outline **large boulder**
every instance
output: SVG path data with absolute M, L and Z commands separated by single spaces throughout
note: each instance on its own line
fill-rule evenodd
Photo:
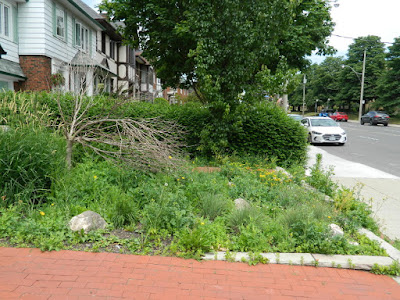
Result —
M 68 225 L 69 227 L 72 231 L 80 231 L 83 229 L 85 233 L 95 230 L 100 229 L 104 229 L 107 225 L 106 221 L 98 214 L 92 211 L 86 211 L 74 217 L 69 221 Z

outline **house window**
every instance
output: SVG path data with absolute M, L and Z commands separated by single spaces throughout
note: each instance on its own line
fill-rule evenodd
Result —
M 65 15 L 64 10 L 60 8 L 56 8 L 56 35 L 61 38 L 65 38 L 65 24 L 66 20 L 65 19 Z
M 101 45 L 102 53 L 106 54 L 106 36 L 105 32 L 102 32 Z
M 115 48 L 116 44 L 115 41 L 110 41 L 110 57 L 113 59 L 115 59 Z
M 89 30 L 79 23 L 76 23 L 75 26 L 75 45 L 80 48 L 84 51 L 87 52 L 89 49 Z
M 10 6 L 7 5 L 1 2 L 0 3 L 0 36 L 10 37 Z
M 0 92 L 7 91 L 9 90 L 9 83 L 5 81 L 0 81 Z

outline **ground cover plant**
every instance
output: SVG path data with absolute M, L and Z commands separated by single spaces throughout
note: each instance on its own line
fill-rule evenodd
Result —
M 28 102 L 19 94 L 7 93 L 8 105 L 13 101 L 15 110 L 3 111 L 2 122 L 11 126 L 9 131 L 1 132 L 0 166 L 1 170 L 0 240 L 4 245 L 38 247 L 43 250 L 71 249 L 93 251 L 109 251 L 125 253 L 172 255 L 199 258 L 205 252 L 220 250 L 258 252 L 311 252 L 316 253 L 385 255 L 377 244 L 356 233 L 356 228 L 363 227 L 376 230 L 369 207 L 358 200 L 356 191 L 339 188 L 332 183 L 327 172 L 320 169 L 320 157 L 312 170 L 310 177 L 305 178 L 303 165 L 305 144 L 296 148 L 295 140 L 286 139 L 282 133 L 288 127 L 301 133 L 301 128 L 294 121 L 276 122 L 270 120 L 272 116 L 284 121 L 285 115 L 270 106 L 259 106 L 266 110 L 243 111 L 249 117 L 241 120 L 244 129 L 253 133 L 261 143 L 244 138 L 245 131 L 232 133 L 247 147 L 257 149 L 247 154 L 239 148 L 240 142 L 231 142 L 229 146 L 236 150 L 210 157 L 195 155 L 203 153 L 189 150 L 180 168 L 151 172 L 106 160 L 92 152 L 77 148 L 75 164 L 69 169 L 63 162 L 66 142 L 60 131 L 54 104 L 48 95 L 28 94 L 43 105 L 32 110 L 23 108 L 37 102 Z M 151 112 L 189 124 L 192 111 L 206 121 L 208 113 L 204 108 L 195 106 L 170 107 L 163 103 L 151 107 L 147 104 L 132 105 L 126 113 L 146 117 Z M 95 211 L 109 223 L 106 229 L 87 233 L 70 231 L 67 224 L 72 217 L 88 210 Z M 275 145 L 273 152 L 288 147 L 286 157 L 256 150 L 266 143 L 263 136 Z M 328 225 L 332 223 L 340 225 L 346 232 L 344 237 L 332 237 Z M 256 129 L 260 124 L 274 126 L 275 135 L 257 135 Z M 192 131 L 191 136 L 194 145 L 201 146 L 201 138 Z M 277 165 L 285 166 L 290 173 L 277 169 Z M 332 198 L 332 202 L 325 200 L 325 193 Z M 349 241 L 357 241 L 359 246 L 351 245 Z M 315 189 L 305 187 L 305 181 Z M 16 116 L 12 111 L 24 112 Z M 201 122 L 197 120 L 196 126 L 201 128 Z M 50 114 L 42 113 L 50 109 Z
M 178 172 L 150 174 L 116 166 L 107 161 L 97 161 L 88 156 L 72 170 L 58 175 L 44 201 L 34 204 L 21 198 L 12 205 L 2 207 L 0 211 L 0 238 L 6 245 L 39 247 L 44 250 L 73 249 L 92 251 L 108 251 L 128 253 L 173 255 L 198 258 L 205 252 L 221 250 L 263 252 L 304 252 L 338 254 L 360 254 L 383 255 L 384 251 L 376 244 L 355 233 L 354 229 L 363 226 L 370 226 L 374 222 L 364 222 L 371 217 L 368 208 L 354 198 L 349 199 L 349 195 L 337 195 L 334 203 L 327 203 L 321 193 L 308 191 L 298 184 L 301 180 L 273 170 L 270 164 L 260 164 L 254 165 L 227 160 L 219 163 L 220 171 L 209 173 L 196 171 L 196 160 Z M 87 234 L 69 231 L 67 224 L 70 218 L 88 209 L 101 214 L 109 225 L 107 229 Z M 337 223 L 345 229 L 346 237 L 332 237 L 328 228 L 329 223 Z M 234 200 L 239 198 L 245 199 L 249 205 L 242 209 L 236 209 Z M 344 210 L 341 204 L 344 196 L 349 203 Z M 349 241 L 358 241 L 359 246 L 350 245 Z

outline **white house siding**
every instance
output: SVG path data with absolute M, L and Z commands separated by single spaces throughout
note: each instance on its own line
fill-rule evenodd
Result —
M 7 53 L 7 54 L 1 56 L 1 59 L 4 59 L 9 60 L 14 62 L 19 63 L 18 52 L 18 45 L 8 39 L 0 38 L 0 43 L 2 47 Z
M 75 8 L 69 8 L 65 5 L 68 1 L 54 2 L 59 6 L 63 7 L 67 11 L 66 35 L 68 40 L 63 40 L 53 35 L 53 1 L 49 0 L 32 0 L 20 5 L 19 16 L 19 38 L 20 44 L 19 55 L 42 55 L 60 60 L 69 63 L 79 50 L 73 46 L 73 18 L 87 28 L 92 36 L 90 47 L 90 52 L 93 58 L 96 51 L 96 39 L 95 32 L 98 30 L 92 26 L 89 21 L 85 22 L 83 18 Z
M 15 32 L 14 28 L 16 24 L 14 18 L 18 17 L 17 16 L 17 2 L 13 1 L 6 0 L 1 2 L 5 3 L 5 4 L 10 7 L 9 16 L 9 24 L 10 26 L 9 31 L 9 35 L 8 37 L 4 36 L 0 36 L 0 43 L 2 47 L 7 53 L 8 54 L 2 55 L 2 59 L 4 59 L 9 60 L 13 62 L 19 62 L 18 55 L 18 44 L 16 40 L 17 37 L 15 36 L 16 30 Z

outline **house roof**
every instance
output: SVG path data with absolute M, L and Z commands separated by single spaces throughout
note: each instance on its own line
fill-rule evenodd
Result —
M 142 56 L 143 50 L 136 50 L 135 52 L 136 60 L 138 63 L 146 65 L 151 65 L 149 61 L 144 57 Z
M 95 19 L 105 28 L 106 33 L 114 40 L 118 41 L 122 41 L 122 35 L 118 32 L 117 28 L 119 26 L 115 23 L 109 22 L 107 19 L 106 15 L 100 14 L 97 15 L 99 16 Z
M 90 19 L 95 26 L 100 28 L 101 30 L 105 30 L 105 28 L 98 22 L 96 20 L 97 17 L 100 17 L 100 15 L 90 7 L 82 1 L 80 0 L 67 0 L 71 5 L 75 7 L 78 11 L 84 15 L 89 19 Z
M 27 78 L 24 74 L 19 64 L 15 62 L 10 61 L 6 59 L 0 59 L 0 74 L 6 75 L 20 79 L 27 79 Z
M 118 76 L 118 75 L 111 71 L 109 67 L 109 65 L 107 59 L 103 59 L 101 62 L 97 62 L 93 59 L 86 53 L 79 51 L 78 51 L 76 55 L 74 57 L 71 62 L 71 65 L 76 67 L 99 68 L 113 75 L 114 76 Z

